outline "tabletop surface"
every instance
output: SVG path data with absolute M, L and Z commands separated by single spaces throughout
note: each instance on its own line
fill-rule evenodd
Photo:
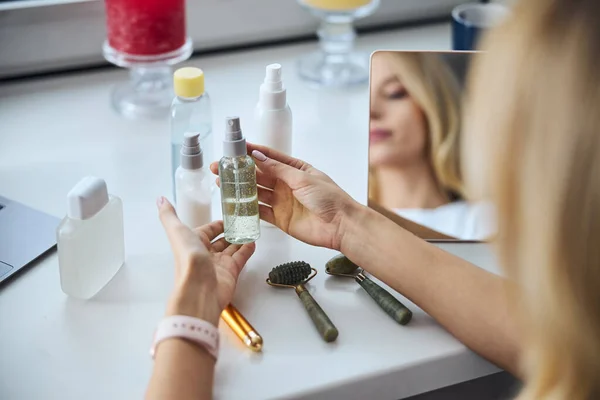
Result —
M 167 120 L 130 121 L 120 117 L 110 109 L 109 96 L 112 85 L 128 78 L 125 70 L 110 69 L 0 84 L 0 194 L 56 216 L 66 213 L 66 193 L 85 174 L 105 178 L 110 192 L 122 197 L 124 203 L 126 263 L 114 279 L 95 297 L 87 302 L 68 298 L 60 289 L 57 257 L 54 253 L 0 288 L 0 398 L 9 400 L 62 399 L 141 399 L 153 367 L 148 352 L 154 328 L 162 316 L 173 281 L 172 255 L 156 214 L 155 198 L 160 195 L 170 196 L 170 136 Z M 326 276 L 323 264 L 336 253 L 297 242 L 275 228 L 263 228 L 256 252 L 241 275 L 234 303 L 265 339 L 263 354 L 248 351 L 222 321 L 220 327 L 222 342 L 215 383 L 215 397 L 219 399 L 398 399 L 496 372 L 496 368 L 472 353 L 411 302 L 392 292 L 414 310 L 414 320 L 404 328 L 388 318 L 353 280 Z M 324 171 L 360 202 L 367 202 L 368 87 L 334 92 L 309 89 L 296 77 L 295 64 L 297 57 L 317 47 L 313 42 L 196 57 L 185 64 L 202 67 L 206 75 L 206 87 L 212 99 L 214 142 L 220 143 L 225 115 L 239 114 L 248 139 L 252 140 L 252 113 L 267 63 L 281 62 L 294 119 L 293 153 Z M 306 260 L 320 271 L 307 287 L 341 332 L 336 343 L 326 344 L 318 336 L 294 291 L 267 286 L 264 279 L 274 265 L 293 260 Z M 360 36 L 357 48 L 368 53 L 377 49 L 448 50 L 450 41 L 450 26 L 437 24 Z M 484 244 L 444 244 L 440 246 L 494 272 L 496 263 Z M 214 204 L 216 218 L 221 216 L 217 197 Z

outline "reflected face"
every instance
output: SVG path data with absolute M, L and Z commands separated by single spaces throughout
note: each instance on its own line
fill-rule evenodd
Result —
M 398 72 L 389 56 L 380 53 L 372 58 L 370 114 L 370 135 L 369 162 L 371 167 L 386 166 L 403 166 L 418 162 L 426 157 L 425 152 L 427 141 L 427 127 L 425 115 L 420 107 L 414 100 L 403 84 Z

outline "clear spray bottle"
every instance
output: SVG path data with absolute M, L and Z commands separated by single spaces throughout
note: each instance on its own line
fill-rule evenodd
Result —
M 223 157 L 219 163 L 219 173 L 225 241 L 235 244 L 242 244 L 254 242 L 260 237 L 260 224 L 255 164 L 252 158 L 247 155 L 246 142 L 241 130 L 239 117 L 227 117 L 226 122 L 226 129 L 223 144 Z

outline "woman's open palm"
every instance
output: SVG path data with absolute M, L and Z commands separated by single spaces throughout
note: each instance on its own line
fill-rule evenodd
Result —
M 185 276 L 189 277 L 192 273 L 198 282 L 216 288 L 219 309 L 223 309 L 231 302 L 239 274 L 250 257 L 254 253 L 255 247 L 254 243 L 242 245 L 231 245 L 222 238 L 215 240 L 223 231 L 223 221 L 216 221 L 192 230 L 183 224 L 177 216 L 174 208 L 166 199 L 162 199 L 159 209 L 160 218 L 168 237 L 175 259 L 175 278 L 177 282 Z

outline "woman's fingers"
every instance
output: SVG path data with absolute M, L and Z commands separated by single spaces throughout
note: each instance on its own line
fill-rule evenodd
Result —
M 297 159 L 278 151 L 268 147 L 254 144 L 250 143 L 247 143 L 248 154 L 252 154 L 255 150 L 263 154 L 267 157 L 297 169 L 304 170 L 311 166 L 309 164 L 299 159 Z
M 157 205 L 159 212 L 159 217 L 170 243 L 173 248 L 175 248 L 177 244 L 181 242 L 187 229 L 187 228 L 179 219 L 173 206 L 165 197 L 162 196 L 157 199 Z
M 242 247 L 242 245 L 232 244 L 229 245 L 229 246 L 225 248 L 222 252 L 224 255 L 228 255 L 231 256 Z
M 224 221 L 218 220 L 202 226 L 195 229 L 196 234 L 203 234 L 207 236 L 210 243 L 218 236 L 223 233 L 224 229 L 223 222 Z
M 272 205 L 273 199 L 273 191 L 269 189 L 259 187 L 257 188 L 258 192 L 258 201 L 264 203 L 268 205 Z
M 259 204 L 259 210 L 260 218 L 269 223 L 276 225 L 275 222 L 275 218 L 273 210 L 271 207 L 261 204 Z
M 251 243 L 249 244 L 245 244 L 240 247 L 232 256 L 233 260 L 235 261 L 235 265 L 239 268 L 237 272 L 239 273 L 246 264 L 249 259 L 253 254 L 255 250 L 255 243 Z
M 291 189 L 295 189 L 301 186 L 306 178 L 307 172 L 298 169 L 274 159 L 270 158 L 259 150 L 253 150 L 252 155 L 256 160 L 257 165 L 264 175 L 268 176 L 271 179 L 278 179 L 286 183 Z
M 221 238 L 211 243 L 211 250 L 216 253 L 219 253 L 226 249 L 229 245 L 229 243 L 223 238 Z
M 218 175 L 218 162 L 212 162 L 209 167 L 211 172 L 216 175 Z

